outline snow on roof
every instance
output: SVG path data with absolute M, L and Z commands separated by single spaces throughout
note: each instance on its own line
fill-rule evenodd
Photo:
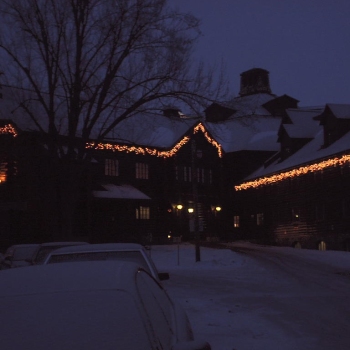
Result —
M 271 115 L 262 105 L 271 100 L 275 99 L 277 97 L 271 94 L 263 93 L 257 93 L 259 94 L 254 94 L 241 97 L 237 97 L 230 101 L 224 102 L 216 102 L 220 105 L 236 110 L 232 118 L 255 115 L 267 116 Z
M 107 135 L 107 139 L 114 142 L 134 144 L 142 146 L 161 148 L 170 148 L 176 144 L 188 131 L 191 128 L 197 124 L 199 120 L 198 118 L 190 118 L 168 117 L 161 115 L 138 114 L 126 119 L 120 123 Z
M 257 117 L 252 117 L 246 118 L 236 118 L 218 123 L 213 123 L 207 122 L 203 123 L 208 131 L 216 141 L 220 143 L 223 149 L 226 153 L 244 150 L 263 151 L 279 151 L 279 145 L 277 142 L 277 135 L 281 120 L 281 118 L 268 116 L 264 117 L 261 116 Z
M 328 106 L 336 118 L 343 119 L 350 119 L 350 104 L 329 104 L 325 105 Z
M 288 109 L 286 111 L 289 117 L 293 124 L 283 124 L 283 127 L 291 138 L 313 138 L 317 134 L 321 127 L 319 121 L 315 121 L 313 118 L 321 113 L 323 111 L 320 109 L 309 109 L 311 110 L 303 109 Z
M 151 198 L 131 185 L 123 185 L 107 184 L 103 184 L 105 185 L 100 185 L 106 190 L 97 190 L 93 191 L 93 196 L 96 198 L 100 198 L 121 199 L 147 199 L 147 200 L 151 199 Z
M 276 161 L 265 168 L 264 166 L 248 176 L 245 180 L 249 180 L 269 175 L 310 163 L 314 163 L 319 160 L 332 157 L 350 150 L 350 131 L 341 138 L 326 148 L 322 148 L 324 139 L 323 130 L 319 130 L 316 137 L 295 153 L 281 162 Z

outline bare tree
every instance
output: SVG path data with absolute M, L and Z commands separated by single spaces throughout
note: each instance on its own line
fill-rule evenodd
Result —
M 60 187 L 61 195 L 66 192 L 75 193 L 73 189 L 77 181 L 77 172 L 71 169 L 72 160 L 82 162 L 86 156 L 85 144 L 91 139 L 100 141 L 123 120 L 143 110 L 155 110 L 166 104 L 183 103 L 198 113 L 210 100 L 217 100 L 223 91 L 223 82 L 214 83 L 213 71 L 204 70 L 203 65 L 192 62 L 191 55 L 196 40 L 200 32 L 198 20 L 192 15 L 180 13 L 168 7 L 164 0 L 4 0 L 0 4 L 1 31 L 0 38 L 1 58 L 0 69 L 3 73 L 3 83 L 15 87 L 20 91 L 18 106 L 36 130 L 46 136 L 50 157 L 54 159 L 66 160 L 69 168 L 65 173 L 66 184 L 71 184 L 64 190 Z M 60 139 L 65 136 L 64 148 Z

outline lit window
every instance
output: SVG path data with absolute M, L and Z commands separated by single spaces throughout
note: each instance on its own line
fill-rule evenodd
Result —
M 262 213 L 258 213 L 256 216 L 257 227 L 258 226 L 262 226 L 264 223 L 264 214 Z
M 114 159 L 105 159 L 105 175 L 110 176 L 119 176 L 119 165 L 118 160 Z
M 2 182 L 6 182 L 7 174 L 7 162 L 1 162 L 0 165 L 0 183 Z
M 240 217 L 238 216 L 234 216 L 234 227 L 237 228 L 240 226 Z
M 320 241 L 322 242 L 319 242 L 318 246 L 318 250 L 325 251 L 327 247 L 326 248 L 326 243 L 324 241 Z
M 144 163 L 136 163 L 136 178 L 139 179 L 149 179 L 149 169 L 148 164 Z
M 139 220 L 149 220 L 150 218 L 150 208 L 148 207 L 141 206 L 138 208 L 136 208 L 136 219 Z

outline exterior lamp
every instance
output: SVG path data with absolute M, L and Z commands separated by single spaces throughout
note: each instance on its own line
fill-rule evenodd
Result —
M 222 208 L 220 206 L 216 206 L 218 207 L 215 207 L 215 210 L 218 212 L 220 212 Z
M 183 205 L 179 204 L 175 207 L 179 210 L 181 210 L 183 207 Z
M 188 208 L 188 212 L 191 213 L 195 212 L 194 211 L 194 209 L 192 208 Z

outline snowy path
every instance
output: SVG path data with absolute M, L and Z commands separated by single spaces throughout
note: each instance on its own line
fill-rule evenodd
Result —
M 234 245 L 234 249 L 241 249 L 241 253 L 227 249 L 219 249 L 201 248 L 201 262 L 194 263 L 194 247 L 190 245 L 158 246 L 153 247 L 151 254 L 160 270 L 167 270 L 171 275 L 170 280 L 165 282 L 166 287 L 171 295 L 180 301 L 186 310 L 193 325 L 196 336 L 208 340 L 212 345 L 213 350 L 253 350 L 258 349 L 299 350 L 323 349 L 348 350 L 350 341 L 350 253 L 340 252 L 326 252 L 299 250 L 288 248 L 262 247 L 246 244 Z

